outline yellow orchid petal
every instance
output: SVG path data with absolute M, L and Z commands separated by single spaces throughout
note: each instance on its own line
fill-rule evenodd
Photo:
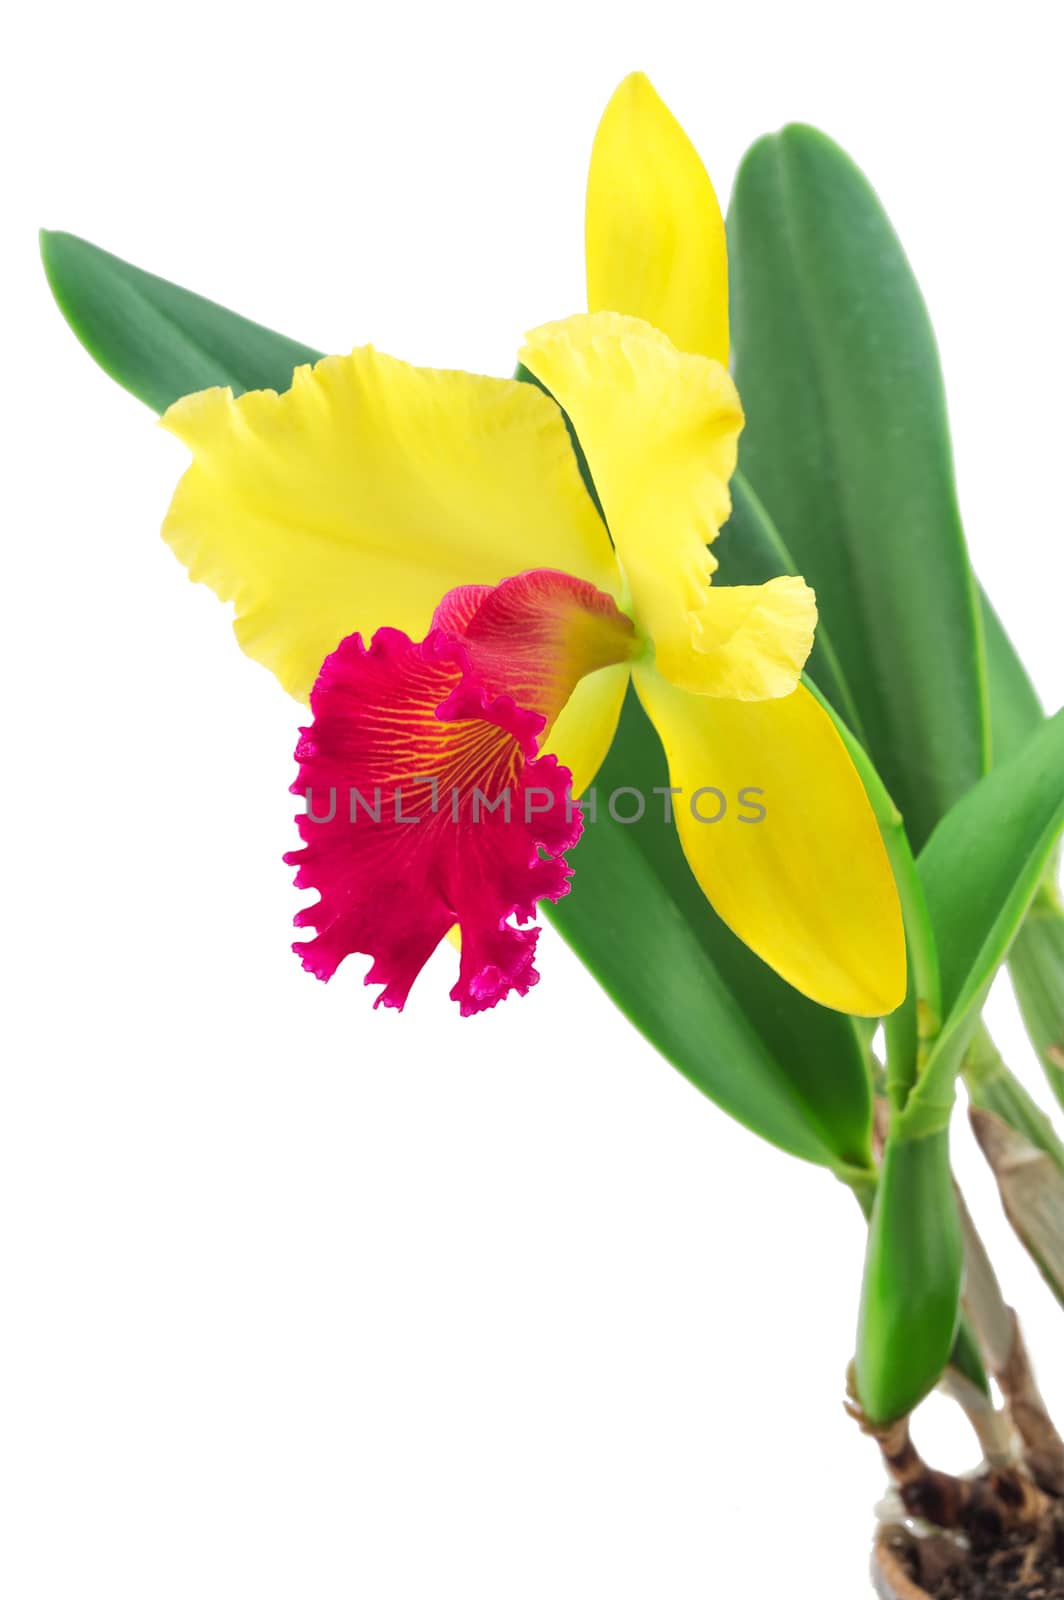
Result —
M 633 73 L 618 86 L 603 115 L 594 141 L 589 174 L 585 222 L 588 308 L 636 315 L 664 331 L 680 349 L 728 363 L 728 287 L 725 227 L 715 192 L 696 150 L 643 73 Z
M 194 458 L 176 491 L 162 532 L 192 576 L 235 604 L 235 631 L 243 650 L 273 670 L 285 688 L 301 699 L 307 695 L 327 654 L 347 635 L 391 625 L 421 639 L 444 592 L 463 584 L 493 584 L 535 566 L 557 568 L 616 595 L 619 578 L 607 536 L 583 486 L 563 421 L 555 404 L 530 384 L 416 367 L 364 348 L 296 370 L 289 392 L 254 391 L 235 399 L 229 390 L 211 389 L 180 400 L 166 412 L 162 424 L 188 444 Z
M 579 681 L 543 743 L 543 752 L 555 755 L 560 764 L 568 768 L 572 776 L 572 794 L 578 797 L 591 784 L 610 748 L 620 716 L 630 675 L 630 667 L 626 664 L 605 667 L 592 673 Z
M 676 795 L 673 815 L 692 874 L 717 912 L 735 933 L 796 989 L 827 1007 L 861 1016 L 884 1016 L 902 1002 L 906 986 L 905 946 L 899 902 L 881 836 L 859 777 L 829 716 L 803 685 L 786 698 L 747 703 L 687 694 L 644 665 L 634 671 L 638 693 L 663 742 Z
M 815 593 L 800 577 L 782 576 L 757 586 L 712 586 L 704 605 L 692 615 L 694 647 L 681 663 L 686 679 L 670 673 L 672 681 L 693 692 L 745 701 L 781 698 L 794 692 L 813 644 L 817 615 Z
M 568 413 L 586 456 L 629 587 L 636 623 L 653 642 L 662 673 L 685 682 L 694 646 L 691 614 L 705 606 L 715 561 L 707 548 L 730 513 L 729 480 L 735 468 L 742 413 L 736 389 L 723 365 L 702 356 L 681 353 L 662 332 L 634 318 L 601 311 L 545 325 L 529 334 L 520 358 Z

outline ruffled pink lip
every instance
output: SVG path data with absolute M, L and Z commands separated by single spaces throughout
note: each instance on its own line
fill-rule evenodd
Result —
M 582 580 L 541 568 L 490 586 L 467 586 L 444 595 L 426 638 L 418 643 L 392 627 L 378 630 L 368 647 L 356 633 L 343 641 L 325 662 L 311 696 L 312 723 L 301 731 L 293 792 L 309 797 L 307 814 L 296 819 L 304 846 L 285 858 L 298 867 L 296 885 L 318 890 L 319 900 L 296 915 L 296 925 L 314 930 L 314 937 L 294 946 L 306 969 L 327 980 L 352 951 L 373 957 L 366 983 L 382 985 L 375 1004 L 402 1008 L 414 980 L 440 941 L 456 923 L 461 933 L 460 975 L 451 993 L 465 1016 L 492 1007 L 512 992 L 524 994 L 539 980 L 534 961 L 539 930 L 529 926 L 540 900 L 556 901 L 568 891 L 572 870 L 564 858 L 580 837 L 583 815 L 570 799 L 570 774 L 553 756 L 539 754 L 539 740 L 583 674 L 631 656 L 635 630 L 609 597 Z
M 297 914 L 296 925 L 315 929 L 315 937 L 294 947 L 307 970 L 327 981 L 348 953 L 359 952 L 374 957 L 365 983 L 383 985 L 375 1003 L 402 1009 L 416 975 L 454 923 L 463 936 L 459 977 L 451 993 L 465 1016 L 492 1007 L 512 992 L 524 995 L 539 979 L 533 962 L 539 929 L 511 926 L 532 919 L 539 899 L 556 900 L 568 892 L 571 870 L 562 855 L 579 840 L 581 812 L 569 803 L 570 774 L 551 756 L 537 755 L 545 716 L 519 706 L 509 694 L 491 694 L 474 673 L 463 642 L 435 627 L 419 645 L 394 629 L 380 629 L 367 648 L 357 634 L 345 640 L 325 663 L 311 698 L 313 722 L 301 732 L 294 794 L 340 795 L 332 821 L 296 820 L 304 846 L 284 858 L 297 867 L 296 887 L 318 889 L 320 900 Z M 394 797 L 406 777 L 408 799 L 399 806 L 401 816 L 417 812 L 418 775 L 435 775 L 439 791 L 460 794 L 461 805 L 425 806 L 418 823 L 396 821 Z M 350 791 L 381 793 L 380 820 L 350 820 Z M 469 815 L 474 788 L 496 804 L 504 787 L 510 790 L 509 820 L 500 811 Z M 530 790 L 539 791 L 531 819 L 526 800 Z

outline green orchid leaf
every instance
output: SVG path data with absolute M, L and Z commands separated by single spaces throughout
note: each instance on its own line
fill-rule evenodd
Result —
M 930 323 L 915 280 L 889 221 L 864 177 L 835 144 L 811 128 L 792 126 L 758 141 L 745 156 L 736 180 L 728 218 L 736 378 L 747 417 L 739 461 L 800 570 L 816 590 L 820 612 L 858 711 L 867 748 L 918 850 L 944 814 L 984 773 L 988 759 L 983 658 L 976 594 L 957 510 L 942 381 Z
M 1044 721 L 1044 710 L 1034 687 L 1018 654 L 985 592 L 979 590 L 986 657 L 992 754 L 994 765 L 1000 764 L 1018 753 Z
M 722 925 L 697 889 L 672 828 L 648 809 L 643 821 L 623 826 L 604 813 L 586 827 L 576 859 L 574 890 L 552 914 L 565 938 L 625 1013 L 674 1066 L 734 1117 L 787 1152 L 851 1176 L 869 1175 L 872 1098 L 866 1052 L 851 1020 L 812 1004 L 782 982 Z M 318 354 L 68 235 L 44 235 L 43 250 L 53 293 L 76 334 L 104 369 L 155 410 L 164 408 L 192 388 L 218 384 L 287 388 L 294 364 L 315 360 Z M 617 738 L 597 786 L 602 793 L 634 783 L 646 794 L 669 784 L 661 745 L 633 694 L 629 696 Z M 764 512 L 740 488 L 726 538 L 769 574 L 788 569 Z M 825 677 L 830 678 L 831 660 L 823 656 Z
M 1064 912 L 1057 883 L 1060 859 L 1053 857 L 1040 890 L 1009 952 L 1009 971 L 1024 1024 L 1054 1094 L 1064 1107 Z M 1015 754 L 1043 723 L 1045 711 L 1016 651 L 986 596 L 983 602 L 994 761 L 1000 762 Z
M 869 1230 L 857 1341 L 856 1371 L 858 1398 L 870 1421 L 882 1425 L 908 1413 L 934 1387 L 949 1362 L 959 1324 L 963 1242 L 953 1189 L 947 1129 L 926 1137 L 911 1140 L 888 1137 Z
M 160 413 L 184 394 L 215 385 L 230 386 L 236 394 L 255 388 L 287 389 L 294 367 L 319 359 L 319 353 L 130 264 L 70 233 L 41 231 L 41 253 L 48 281 L 59 308 L 81 343 L 111 378 Z
M 920 1121 L 951 1103 L 953 1080 L 991 984 L 1042 881 L 1064 824 L 1064 709 L 1046 722 L 1013 758 L 993 770 L 951 810 L 922 851 L 918 863 L 940 957 L 943 1025 L 903 1115 L 915 1131 Z
M 729 219 L 736 374 L 747 415 L 740 462 L 767 506 L 791 559 L 815 587 L 837 677 L 816 666 L 813 677 L 872 754 L 916 846 L 982 771 L 984 748 L 978 634 L 983 632 L 993 760 L 1006 762 L 1040 726 L 1044 714 L 1022 664 L 986 595 L 978 595 L 978 619 L 954 496 L 943 392 L 934 340 L 918 288 L 888 221 L 865 179 L 835 145 L 809 128 L 793 127 L 757 143 L 747 155 L 736 183 Z M 1062 1094 L 1058 1053 L 1064 1029 L 1064 915 L 1047 890 L 1011 949 L 1010 970 L 1024 1017 L 1055 1093 Z M 900 1056 L 905 1029 L 916 1044 L 911 1006 L 891 1023 Z

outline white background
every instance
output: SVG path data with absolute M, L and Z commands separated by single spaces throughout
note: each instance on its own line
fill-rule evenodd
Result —
M 67 228 L 325 350 L 367 341 L 416 361 L 507 373 L 523 329 L 582 307 L 582 195 L 590 140 L 609 91 L 635 65 L 647 69 L 700 148 L 723 196 L 749 140 L 789 119 L 813 120 L 846 145 L 878 185 L 925 287 L 944 354 L 964 512 L 977 563 L 1051 707 L 1063 700 L 1058 64 L 1048 5 L 1010 4 L 1006 17 L 957 5 L 611 6 L 243 7 L 43 6 L 6 38 L 4 587 L 6 981 L 3 1146 L 1 1591 L 12 1600 L 506 1598 L 853 1595 L 861 1590 L 880 1467 L 839 1406 L 853 1332 L 864 1230 L 844 1190 L 731 1125 L 639 1040 L 548 930 L 536 992 L 469 1023 L 446 1000 L 454 957 L 440 953 L 403 1016 L 371 1012 L 357 957 L 327 989 L 303 974 L 289 951 L 292 750 L 300 711 L 233 644 L 222 607 L 187 582 L 156 535 L 183 453 L 81 351 L 52 306 L 35 254 L 36 225 Z M 1047 1389 L 1064 1411 L 1059 1315 L 1009 1234 L 965 1138 L 957 1159 L 1012 1296 L 1023 1304 Z M 934 1400 L 921 1435 L 939 1465 L 972 1462 L 963 1425 Z M 1038 1074 L 1003 991 L 992 1010 L 1016 1067 L 1037 1088 Z

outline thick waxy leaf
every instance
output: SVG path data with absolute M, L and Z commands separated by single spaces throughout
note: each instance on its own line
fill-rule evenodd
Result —
M 946 1129 L 912 1141 L 888 1138 L 869 1231 L 859 1324 L 856 1363 L 858 1397 L 868 1417 L 879 1425 L 909 1412 L 936 1384 L 949 1361 L 959 1322 L 963 1243 L 953 1190 Z
M 944 1024 L 904 1115 L 914 1130 L 928 1113 L 936 1118 L 951 1101 L 953 1079 L 997 968 L 1004 959 L 1044 875 L 1064 823 L 1064 713 L 1051 717 L 1015 757 L 990 773 L 944 818 L 918 860 L 940 957 Z
M 50 287 L 67 321 L 91 355 L 118 383 L 160 412 L 182 395 L 214 385 L 229 385 L 236 394 L 252 388 L 288 388 L 294 366 L 318 359 L 319 353 L 130 264 L 69 233 L 41 232 L 42 257 Z
M 1041 888 L 1009 952 L 1009 970 L 1024 1022 L 1051 1086 L 1060 1103 L 1064 1106 L 1064 911 L 1056 881 L 1060 861 L 1054 858 Z M 985 595 L 983 601 L 994 760 L 996 764 L 1014 755 L 1042 724 L 1044 711 L 1024 667 Z
M 816 589 L 834 677 L 817 662 L 811 668 L 820 687 L 870 749 L 917 847 L 943 811 L 978 776 L 983 754 L 970 582 L 955 506 L 941 381 L 933 338 L 916 283 L 887 219 L 864 179 L 836 147 L 810 129 L 790 128 L 752 148 L 737 179 L 730 216 L 736 374 L 747 414 L 740 461 L 767 504 L 791 559 Z M 1064 914 L 1043 895 L 1011 949 L 1010 969 L 1027 1025 L 1054 1090 L 1064 1094 L 1057 1052 L 1064 1029 Z M 1043 721 L 1043 711 L 1023 666 L 986 596 L 980 594 L 993 758 L 997 765 L 1014 755 Z M 907 1026 L 915 1049 L 915 1020 L 910 1006 L 891 1025 L 899 1050 Z
M 986 594 L 980 590 L 980 599 L 985 646 L 991 734 L 991 752 L 994 765 L 998 765 L 1014 756 L 1038 729 L 1044 719 L 1044 710 L 1024 666 Z
M 755 143 L 739 169 L 729 214 L 736 377 L 747 417 L 739 461 L 800 570 L 813 586 L 873 759 L 918 849 L 947 810 L 983 773 L 987 760 L 982 656 L 975 593 L 957 511 L 942 384 L 932 331 L 917 285 L 891 226 L 866 180 L 836 145 L 812 129 L 795 126 Z
M 774 975 L 718 921 L 693 881 L 660 798 L 637 824 L 623 825 L 611 819 L 604 799 L 596 822 L 588 824 L 575 859 L 574 892 L 557 907 L 555 919 L 563 934 L 627 1015 L 679 1070 L 735 1117 L 788 1152 L 838 1169 L 870 1167 L 871 1088 L 865 1053 L 852 1021 L 808 1002 Z M 159 409 L 198 385 L 288 387 L 293 364 L 315 359 L 316 353 L 66 236 L 48 235 L 43 246 L 53 290 L 72 327 L 101 365 L 140 398 Z M 634 696 L 630 695 L 613 749 L 595 788 L 605 798 L 617 787 L 635 785 L 648 797 L 669 783 L 660 743 Z M 736 580 L 741 551 L 749 573 L 790 570 L 773 543 L 771 525 L 741 488 L 726 539 L 736 552 Z M 124 314 L 111 311 L 111 295 Z

